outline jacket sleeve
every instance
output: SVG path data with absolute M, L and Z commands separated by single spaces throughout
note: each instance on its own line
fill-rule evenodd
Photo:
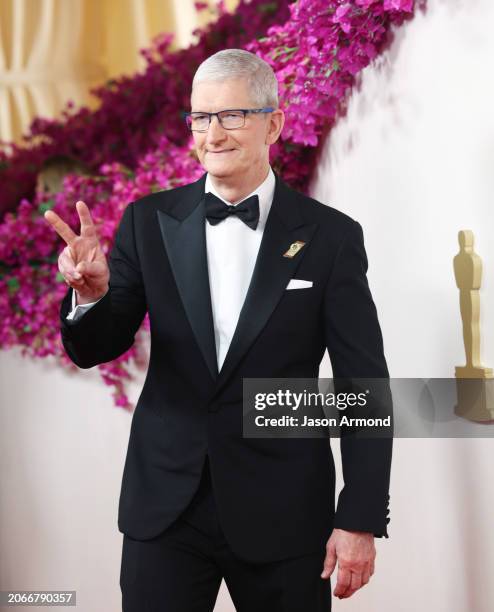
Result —
M 125 209 L 116 233 L 113 246 L 108 259 L 110 272 L 109 289 L 106 294 L 89 309 L 83 316 L 76 320 L 66 320 L 71 308 L 72 288 L 69 289 L 62 302 L 60 310 L 60 318 L 62 341 L 64 347 L 71 360 L 81 368 L 90 368 L 96 365 L 114 360 L 128 350 L 132 345 L 147 310 L 144 288 L 135 240 L 133 202 Z
M 362 228 L 359 223 L 352 221 L 352 225 L 343 239 L 325 289 L 324 304 L 325 339 L 332 366 L 335 385 L 342 384 L 348 388 L 348 382 L 355 378 L 373 380 L 380 391 L 380 398 L 385 397 L 387 415 L 392 410 L 388 371 L 383 348 L 383 341 L 376 311 L 366 276 L 368 264 L 364 244 Z M 341 426 L 340 431 L 340 444 L 344 485 L 339 495 L 333 527 L 351 531 L 371 531 L 377 537 L 387 537 L 389 490 L 392 450 L 392 429 L 383 436 L 361 436 L 353 428 Z

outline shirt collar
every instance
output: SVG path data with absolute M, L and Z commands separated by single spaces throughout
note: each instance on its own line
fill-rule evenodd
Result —
M 245 197 L 241 201 L 253 195 L 257 194 L 259 199 L 259 222 L 257 228 L 262 230 L 264 228 L 274 196 L 275 186 L 276 181 L 274 173 L 270 165 L 266 179 L 254 190 Z M 231 203 L 224 199 L 213 186 L 209 173 L 207 172 L 205 184 L 205 193 L 210 192 L 219 198 L 228 205 L 236 204 L 239 202 Z

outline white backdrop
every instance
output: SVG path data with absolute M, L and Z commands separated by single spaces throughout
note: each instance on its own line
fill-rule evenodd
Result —
M 464 360 L 457 292 L 451 262 L 458 249 L 457 230 L 473 229 L 484 266 L 482 297 L 483 362 L 494 367 L 494 215 L 492 204 L 494 189 L 494 86 L 492 75 L 494 56 L 494 3 L 490 0 L 429 0 L 429 10 L 398 31 L 390 50 L 364 73 L 359 90 L 353 95 L 347 113 L 325 144 L 311 192 L 314 197 L 351 215 L 362 224 L 369 261 L 369 280 L 379 314 L 390 372 L 393 377 L 449 377 Z M 122 535 L 117 531 L 117 504 L 131 415 L 114 406 L 96 371 L 63 372 L 48 361 L 34 362 L 22 359 L 17 351 L 0 352 L 0 469 L 0 589 L 76 589 L 79 609 L 94 612 L 117 612 L 120 608 L 119 573 Z M 333 610 L 353 612 L 388 611 L 487 612 L 494 608 L 494 546 L 491 531 L 494 519 L 493 444 L 492 439 L 397 440 L 394 449 L 391 491 L 389 539 L 377 540 L 376 572 L 369 584 L 346 601 L 333 600 Z M 223 586 L 215 612 L 234 610 Z M 145 377 L 141 371 L 131 389 L 131 398 L 136 401 Z M 331 375 L 327 357 L 320 375 Z M 332 444 L 339 470 L 338 443 Z

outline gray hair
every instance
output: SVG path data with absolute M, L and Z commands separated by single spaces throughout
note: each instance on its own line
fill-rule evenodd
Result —
M 200 64 L 193 78 L 192 87 L 201 82 L 222 81 L 230 79 L 247 79 L 248 90 L 253 104 L 263 107 L 271 106 L 278 109 L 278 83 L 273 70 L 269 64 L 256 55 L 246 50 L 230 48 L 222 50 L 209 57 Z

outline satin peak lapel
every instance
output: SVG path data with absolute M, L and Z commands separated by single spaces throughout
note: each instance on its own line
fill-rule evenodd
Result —
M 157 210 L 158 219 L 163 240 L 180 297 L 193 332 L 213 380 L 217 379 L 218 371 L 207 261 L 205 229 L 205 210 L 203 198 L 205 175 L 195 183 L 190 185 L 190 189 L 167 210 Z

